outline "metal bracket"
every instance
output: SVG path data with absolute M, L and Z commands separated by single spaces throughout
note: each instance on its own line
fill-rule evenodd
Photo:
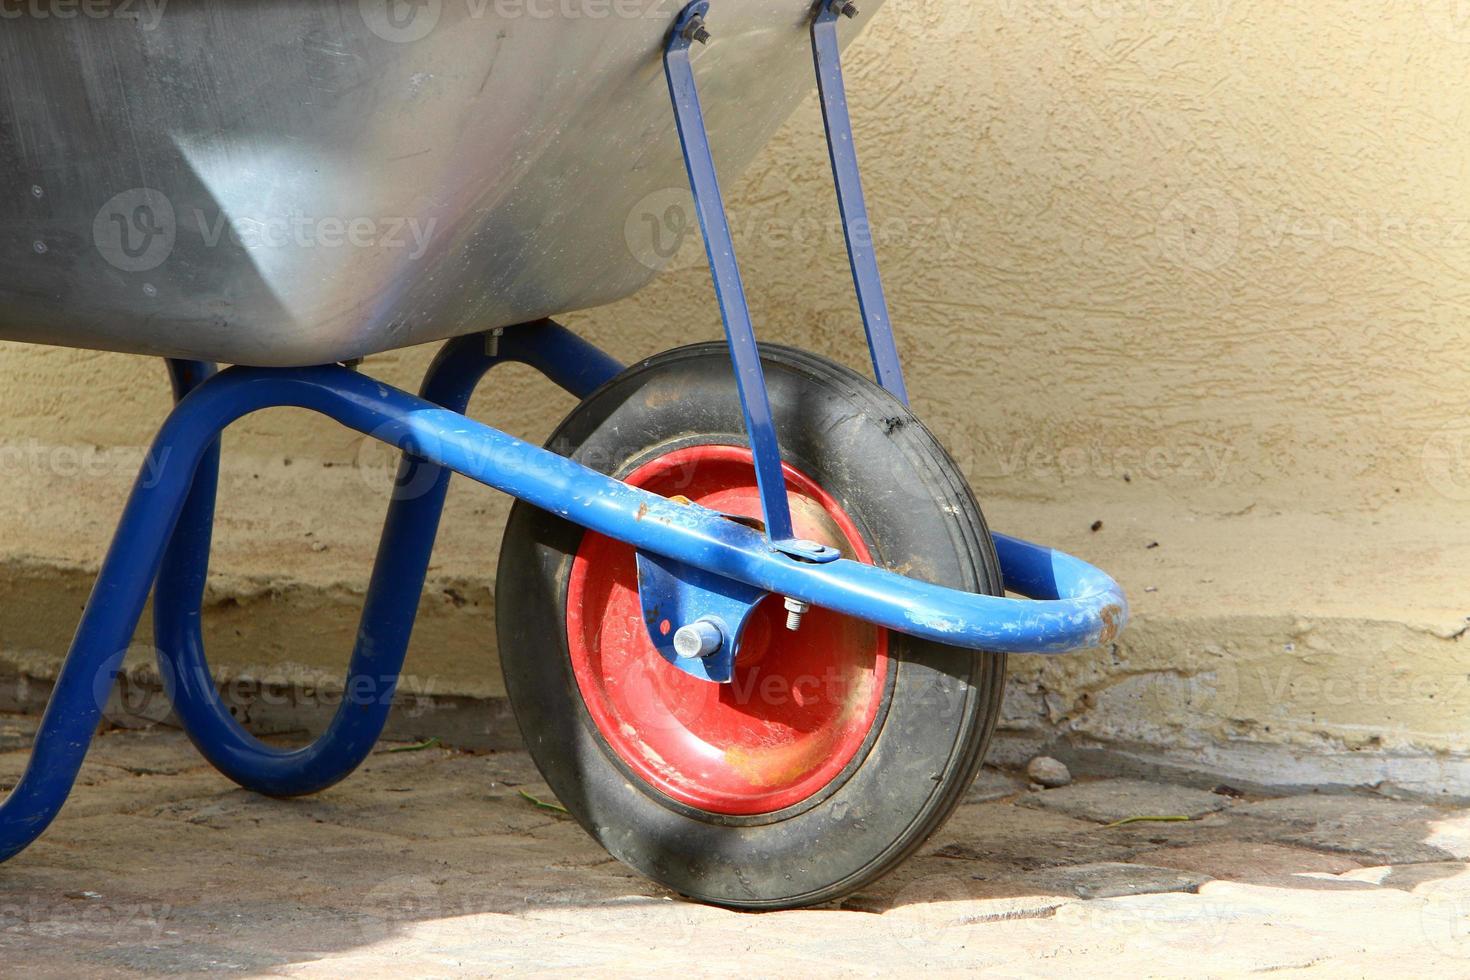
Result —
M 719 683 L 732 681 L 733 668 L 750 614 L 768 593 L 763 590 L 701 570 L 684 563 L 640 550 L 636 554 L 640 600 L 648 633 L 657 652 L 672 666 L 699 679 Z
M 821 0 L 810 29 L 819 94 L 834 180 L 852 274 L 877 381 L 896 398 L 907 406 L 908 398 L 875 251 L 870 220 L 867 211 L 843 77 L 837 23 L 844 18 L 857 17 L 858 9 L 847 0 Z

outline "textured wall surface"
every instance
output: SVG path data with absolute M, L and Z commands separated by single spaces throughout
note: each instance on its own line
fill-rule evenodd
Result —
M 1465 717 L 1470 576 L 1461 529 L 1470 523 L 1470 23 L 1454 0 L 972 0 L 890 0 L 848 56 L 848 78 L 879 248 L 916 406 L 961 462 L 996 522 L 1116 563 L 1134 596 L 1139 624 L 1118 648 L 1057 666 L 1018 661 L 1009 725 L 1021 737 L 1174 750 L 1235 746 L 1238 760 L 1272 745 L 1332 756 L 1385 747 L 1432 767 L 1402 781 L 1431 783 L 1469 749 L 1448 716 Z M 810 99 L 746 174 L 727 184 L 759 334 L 862 366 L 863 353 L 814 100 Z M 9 346 L 0 359 L 0 434 L 18 479 L 57 483 L 57 447 L 101 447 L 103 454 L 141 445 L 168 405 L 159 366 L 124 356 Z M 265 479 L 282 503 L 319 494 L 324 466 L 361 469 L 377 457 L 350 435 L 298 415 L 273 411 L 233 432 L 226 512 L 249 513 L 252 481 Z M 567 320 L 626 359 L 721 332 L 712 292 L 693 241 L 654 286 L 632 300 Z M 272 508 L 223 532 L 263 561 L 328 564 L 328 580 L 361 584 L 362 568 L 332 563 L 370 545 L 377 513 L 337 532 L 347 544 L 314 557 L 299 521 Z M 523 436 L 543 436 L 570 405 L 521 371 L 487 384 L 475 412 Z M 489 578 L 503 504 L 477 500 L 464 576 Z M 104 546 L 59 555 L 68 518 L 57 511 L 54 537 L 5 549 L 12 583 L 33 558 L 95 563 Z M 437 647 L 422 654 L 468 691 L 499 688 L 488 659 Z M 367 371 L 412 388 L 432 352 L 416 349 L 369 359 Z M 76 527 L 116 513 L 101 493 L 78 496 Z M 1322 685 L 1341 675 L 1370 678 L 1368 693 L 1325 694 Z M 1389 668 L 1411 686 L 1392 700 L 1372 677 Z M 246 666 L 279 658 L 244 645 L 224 659 Z M 35 520 L 14 507 L 4 515 L 18 542 Z M 1257 675 L 1235 663 L 1267 663 L 1286 674 Z M 489 614 L 480 609 L 474 639 L 484 650 Z M 1095 512 L 1108 515 L 1103 532 L 1086 532 Z

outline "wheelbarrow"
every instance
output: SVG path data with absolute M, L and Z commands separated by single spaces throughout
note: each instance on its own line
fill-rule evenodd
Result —
M 959 804 L 981 765 L 1000 710 L 1007 653 L 1057 654 L 1110 642 L 1127 619 L 1125 598 L 1111 578 L 1074 557 L 989 531 L 957 465 L 910 410 L 865 209 L 840 63 L 841 47 L 876 1 L 698 0 L 680 11 L 658 1 L 474 4 L 393 0 L 181 0 L 165 8 L 107 3 L 76 19 L 9 18 L 0 34 L 0 163 L 10 178 L 0 242 L 0 338 L 165 357 L 178 399 L 128 500 L 39 727 L 29 767 L 0 808 L 0 858 L 18 854 L 48 826 L 69 794 L 151 589 L 160 672 L 178 720 L 204 756 L 242 787 L 281 798 L 316 792 L 346 777 L 375 747 L 399 676 L 452 473 L 515 496 L 498 567 L 495 611 L 505 684 L 528 749 L 559 800 L 609 853 L 680 894 L 731 907 L 764 909 L 821 904 L 872 881 L 913 853 Z M 323 735 L 301 749 L 271 747 L 244 730 L 221 701 L 204 653 L 201 625 L 222 430 L 244 415 L 281 405 L 315 411 L 403 453 L 340 706 Z M 808 91 L 813 63 L 848 252 L 876 381 L 802 350 L 757 344 L 715 168 L 740 169 Z M 668 194 L 684 195 L 702 233 L 728 342 L 678 347 L 627 368 L 549 318 L 635 293 L 670 255 L 656 240 L 688 212 Z M 581 401 L 542 449 L 465 416 L 471 392 L 494 365 L 528 363 Z M 375 381 L 356 365 L 364 355 L 447 338 L 417 396 Z M 643 225 L 652 231 L 652 258 L 633 246 Z

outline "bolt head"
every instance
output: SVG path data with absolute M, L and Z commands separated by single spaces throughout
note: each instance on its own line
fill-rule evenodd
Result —
M 723 632 L 717 624 L 708 620 L 700 620 L 681 627 L 674 634 L 674 647 L 676 655 L 685 659 L 704 659 L 716 653 L 724 644 Z

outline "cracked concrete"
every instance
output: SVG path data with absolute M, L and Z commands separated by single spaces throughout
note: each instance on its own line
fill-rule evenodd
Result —
M 941 975 L 1055 976 L 1066 972 L 1223 977 L 1263 972 L 1369 975 L 1464 976 L 1470 967 L 1464 912 L 1470 899 L 1470 817 L 1465 810 L 1355 794 L 1261 798 L 1223 791 L 1208 795 L 1167 783 L 1101 779 L 1032 794 L 1011 774 L 988 769 L 975 796 L 916 856 L 888 878 L 827 908 L 745 915 L 682 902 L 612 861 L 569 820 L 524 798 L 552 799 L 524 752 L 469 753 L 385 744 L 348 780 L 312 798 L 274 801 L 240 790 L 208 768 L 177 730 L 107 730 L 95 741 L 74 796 L 46 836 L 0 869 L 0 953 L 7 971 L 34 977 L 196 975 L 375 977 L 594 972 L 599 976 L 712 975 L 736 962 L 747 975 L 874 976 L 923 970 Z M 0 720 L 0 785 L 11 786 L 25 762 L 34 719 L 4 715 Z M 1107 826 L 1124 806 L 1157 817 L 1183 805 L 1197 820 Z

